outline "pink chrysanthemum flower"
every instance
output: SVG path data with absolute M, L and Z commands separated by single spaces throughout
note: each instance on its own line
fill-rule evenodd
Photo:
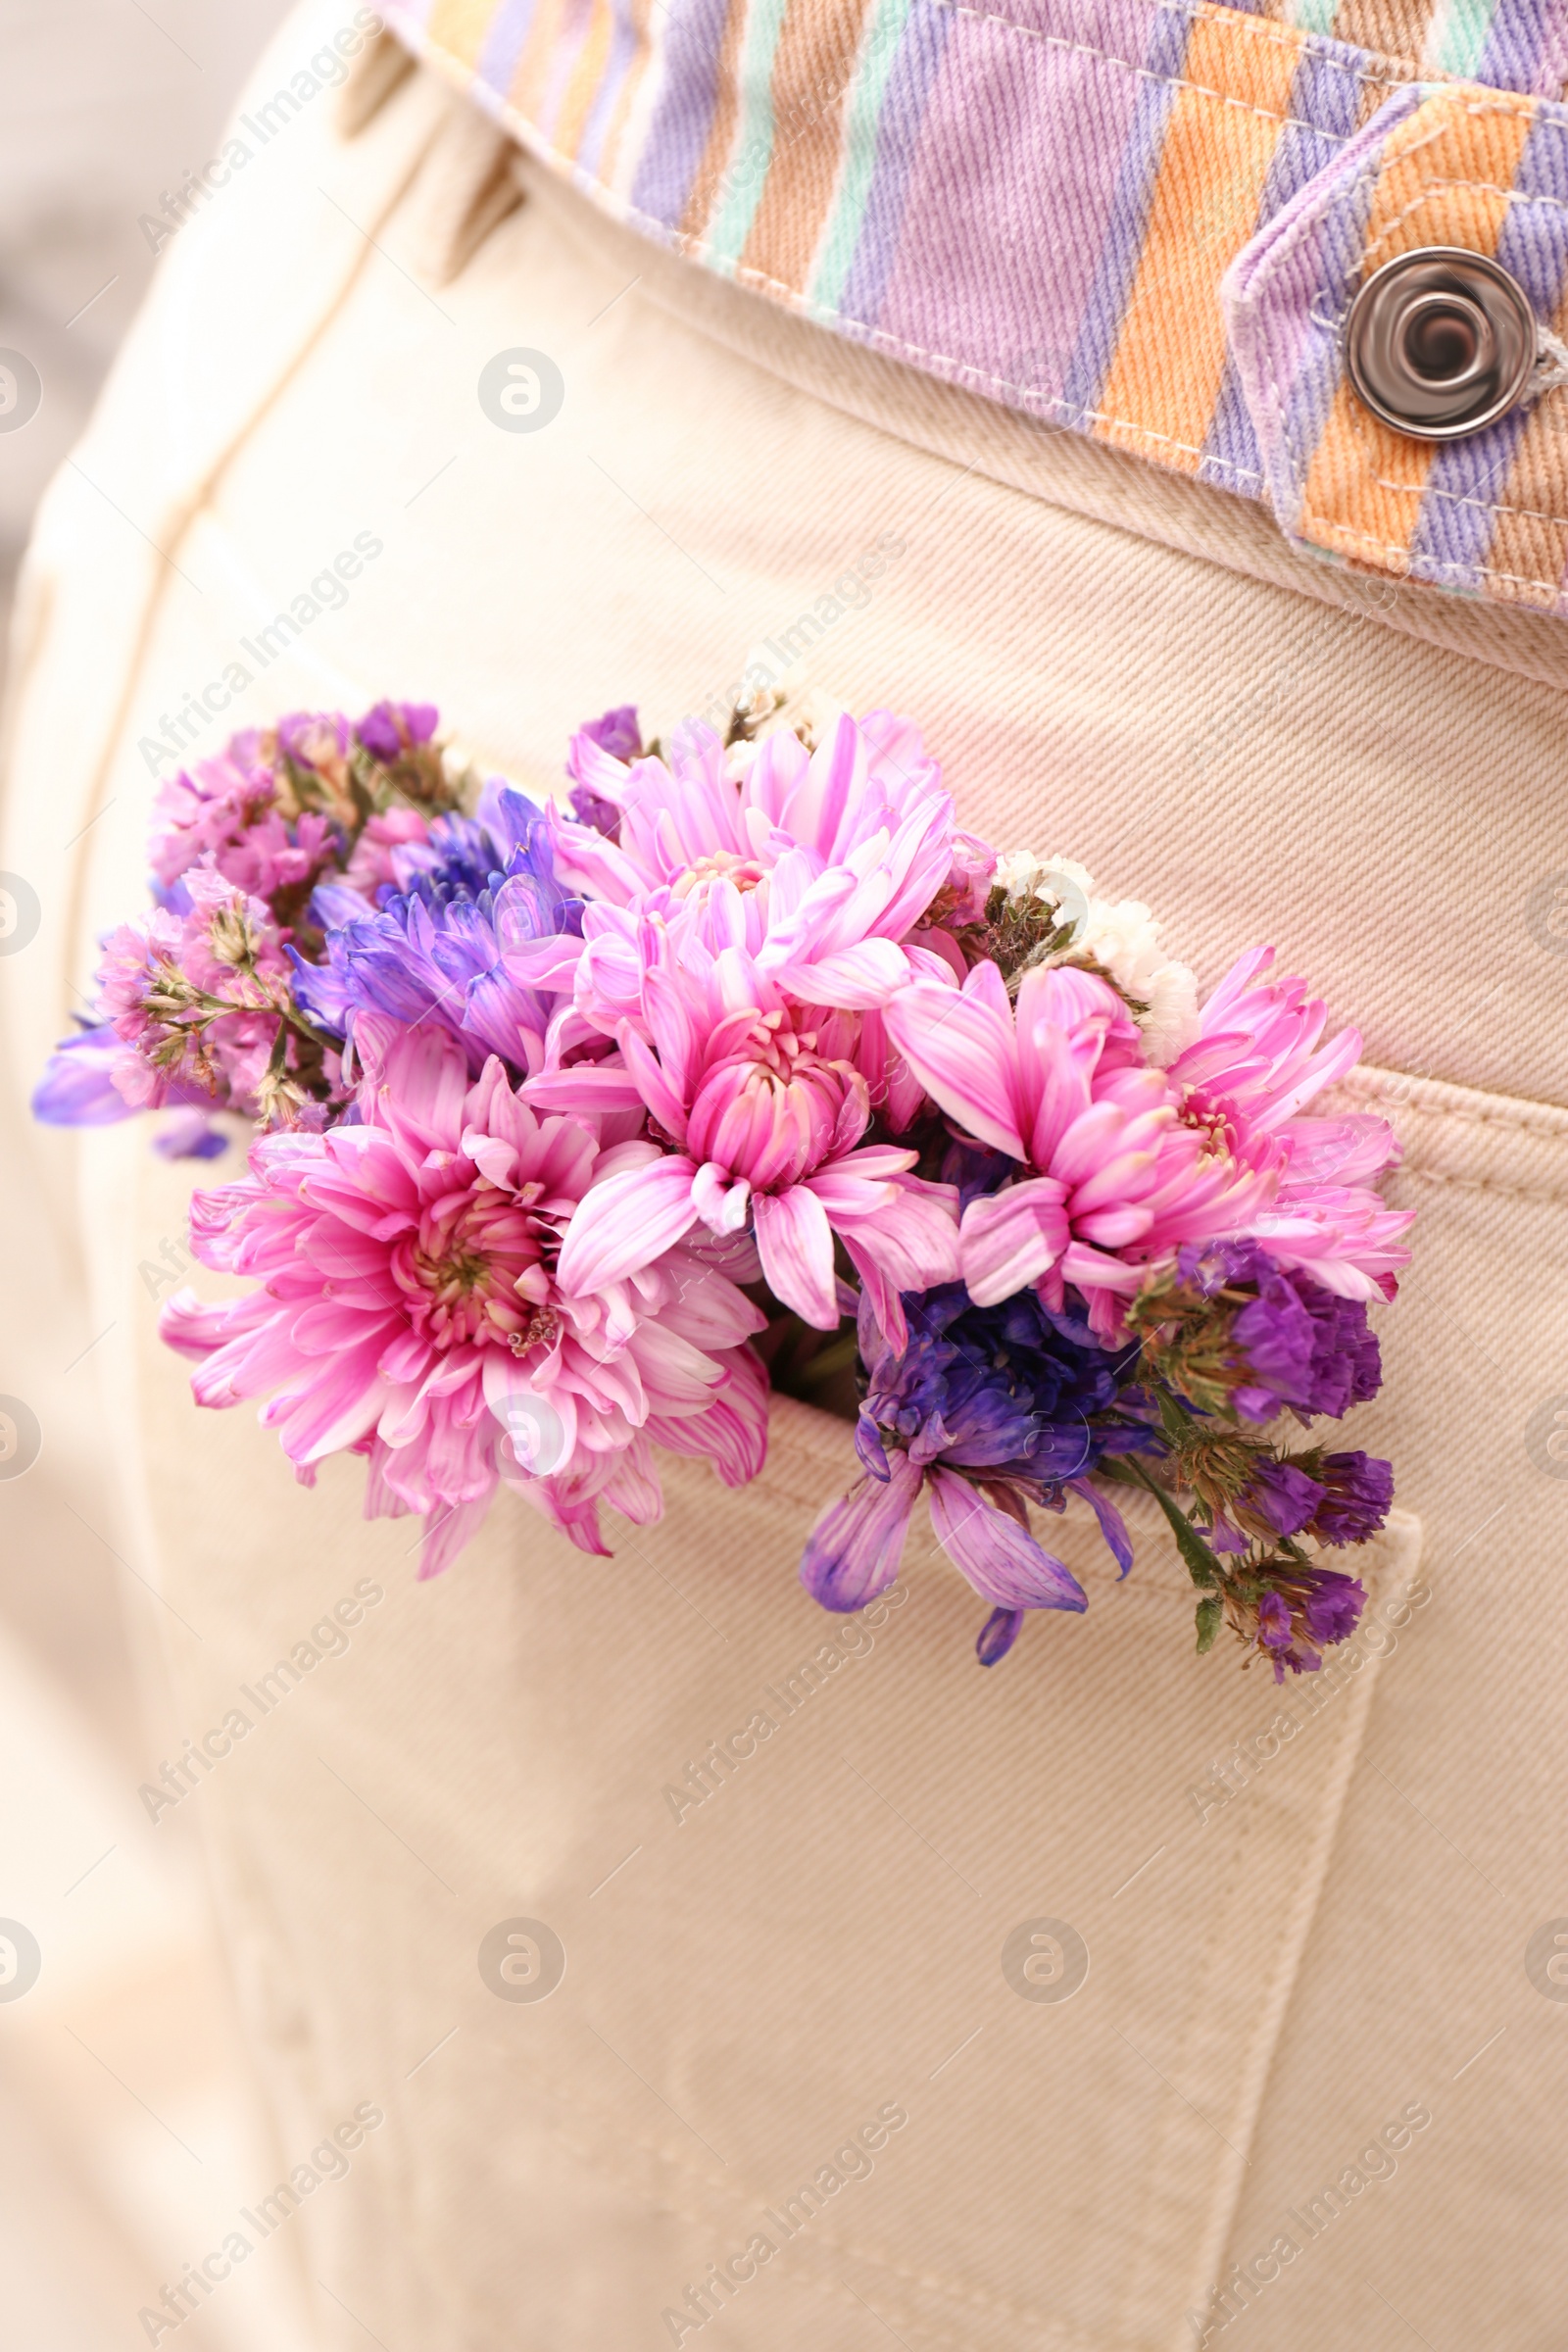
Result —
M 552 843 L 557 878 L 594 901 L 584 919 L 584 948 L 572 973 L 583 1019 L 608 1033 L 633 1012 L 640 985 L 637 922 L 650 909 L 716 952 L 737 945 L 780 987 L 806 1003 L 845 1010 L 878 1005 L 910 976 L 910 962 L 901 949 L 946 893 L 949 912 L 975 913 L 995 858 L 987 849 L 956 829 L 953 801 L 912 723 L 878 710 L 857 722 L 844 713 L 813 752 L 785 728 L 749 747 L 742 771 L 711 730 L 693 720 L 677 733 L 670 762 L 649 756 L 622 762 L 587 729 L 573 739 L 570 771 L 591 803 L 616 812 L 615 837 L 552 811 Z
M 1179 1099 L 1162 1070 L 1142 1066 L 1140 1035 L 1115 990 L 1097 976 L 1068 967 L 1039 968 L 1026 972 L 1013 1007 L 998 967 L 982 962 L 957 991 L 918 984 L 896 999 L 884 1014 L 890 1037 L 934 1101 L 967 1135 L 1021 1163 L 1021 1179 L 964 1210 L 960 1239 L 961 1274 L 976 1306 L 994 1305 L 1030 1284 L 1056 1306 L 1068 1282 L 1084 1293 L 1096 1336 L 1114 1341 L 1122 1328 L 1122 1300 L 1139 1289 L 1152 1262 L 1188 1242 L 1229 1238 L 1247 1231 L 1272 1192 L 1272 1178 L 1241 1163 L 1179 1119 Z
M 199 1403 L 220 1407 L 276 1391 L 261 1415 L 308 1482 L 321 1458 L 348 1448 L 370 1456 L 366 1515 L 425 1514 L 424 1576 L 446 1566 L 478 1527 L 501 1478 L 517 1488 L 583 1549 L 605 1551 L 596 1509 L 602 1497 L 638 1523 L 658 1517 L 662 1501 L 650 1445 L 707 1454 L 731 1486 L 757 1474 L 765 1446 L 765 1378 L 745 1344 L 763 1319 L 728 1279 L 681 1249 L 652 1250 L 634 1272 L 587 1291 L 562 1282 L 560 1240 L 580 1204 L 660 1155 L 651 1144 L 604 1148 L 581 1119 L 535 1116 L 493 1058 L 473 1083 L 456 1039 L 367 1014 L 356 1032 L 365 1071 L 358 1125 L 260 1139 L 245 1181 L 195 1199 L 192 1245 L 204 1264 L 259 1279 L 261 1288 L 235 1303 L 207 1307 L 183 1292 L 164 1309 L 163 1336 L 201 1365 L 191 1384 Z
M 1360 1057 L 1360 1032 L 1348 1027 L 1320 1047 L 1327 1014 L 1323 1001 L 1310 999 L 1300 978 L 1264 981 L 1274 951 L 1262 945 L 1242 956 L 1200 1009 L 1199 1038 L 1169 1066 L 1167 1077 L 1183 1098 L 1183 1119 L 1205 1130 L 1238 1157 L 1278 1172 L 1272 1201 L 1250 1228 L 1259 1245 L 1284 1265 L 1301 1268 L 1331 1292 L 1351 1298 L 1393 1298 L 1396 1272 L 1410 1257 L 1401 1240 L 1415 1212 L 1389 1210 L 1364 1182 L 1397 1161 L 1398 1143 L 1389 1122 L 1367 1113 L 1330 1119 L 1302 1117 L 1303 1106 L 1347 1075 Z
M 562 1251 L 562 1279 L 583 1290 L 620 1279 L 702 1221 L 715 1236 L 752 1231 L 764 1274 L 776 1297 L 817 1328 L 835 1328 L 842 1312 L 834 1268 L 835 1236 L 861 1277 L 881 1327 L 900 1345 L 906 1332 L 899 1293 L 923 1290 L 956 1275 L 956 1192 L 912 1177 L 913 1151 L 859 1144 L 872 1116 L 869 1093 L 860 1071 L 834 1051 L 833 1020 L 788 1000 L 737 945 L 709 959 L 694 942 L 677 945 L 656 920 L 645 924 L 643 1009 L 648 1039 L 628 1020 L 617 1030 L 620 1063 L 569 1067 L 529 1082 L 524 1094 L 553 1107 L 645 1108 L 674 1149 L 597 1191 L 574 1216 Z

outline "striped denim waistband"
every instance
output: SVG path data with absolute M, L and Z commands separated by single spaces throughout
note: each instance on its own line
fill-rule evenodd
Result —
M 1335 561 L 1561 614 L 1568 603 L 1568 392 L 1548 390 L 1467 441 L 1414 440 L 1379 420 L 1349 390 L 1341 352 L 1343 319 L 1363 278 L 1387 260 L 1423 247 L 1460 247 L 1494 258 L 1514 274 L 1548 330 L 1568 323 L 1568 0 L 1292 0 L 1290 20 L 1180 0 L 398 0 L 383 11 L 396 33 L 616 217 L 703 265 L 851 337 L 1013 408 L 1105 440 L 1157 465 L 1269 504 L 1289 538 Z

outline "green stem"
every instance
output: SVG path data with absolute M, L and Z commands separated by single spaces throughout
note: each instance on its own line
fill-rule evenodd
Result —
M 1228 1579 L 1218 1560 L 1172 1497 L 1132 1455 L 1120 1456 L 1120 1466 L 1153 1495 L 1171 1528 L 1180 1554 L 1194 1583 L 1201 1589 L 1226 1590 Z
M 235 1004 L 198 989 L 193 992 L 197 1002 L 209 1019 L 239 1012 L 271 1013 L 302 1037 L 321 1051 L 337 1050 L 339 1041 L 318 1030 L 291 1004 L 277 1003 L 270 999 L 255 1005 Z

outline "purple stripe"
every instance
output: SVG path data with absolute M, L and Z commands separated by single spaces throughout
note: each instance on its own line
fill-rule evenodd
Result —
M 1341 48 L 1336 54 L 1317 47 L 1307 51 L 1295 74 L 1286 113 L 1294 119 L 1282 131 L 1265 181 L 1252 233 L 1263 225 L 1319 172 L 1328 168 L 1354 130 L 1360 87 L 1353 74 L 1354 52 Z M 1261 456 L 1234 359 L 1228 359 L 1198 477 L 1219 487 L 1255 492 L 1263 479 Z
M 1042 412 L 1058 408 L 1117 188 L 1117 172 L 1144 85 L 1126 62 L 1089 54 L 1053 32 L 1049 12 L 1038 24 L 987 22 L 959 15 L 932 95 L 910 178 L 901 241 L 878 323 L 911 352 L 937 355 L 950 364 L 944 371 Z M 1110 0 L 1089 24 L 1081 6 L 1073 28 L 1079 39 L 1138 60 L 1154 11 L 1143 0 Z
M 886 83 L 877 128 L 877 157 L 855 252 L 840 298 L 839 311 L 843 318 L 897 333 L 901 331 L 882 316 L 887 284 L 896 258 L 909 197 L 910 179 L 931 89 L 956 22 L 952 11 L 930 5 L 930 0 L 914 0 Z
M 1378 172 L 1369 163 L 1338 195 L 1314 232 L 1309 245 L 1295 258 L 1298 307 L 1293 322 L 1301 338 L 1299 360 L 1288 397 L 1286 429 L 1291 445 L 1291 469 L 1298 493 L 1303 490 L 1308 466 L 1332 409 L 1342 375 L 1341 355 L 1337 335 L 1325 333 L 1311 316 L 1319 305 L 1331 316 L 1346 301 L 1364 249 L 1367 225 Z
M 1554 30 L 1560 38 L 1562 16 L 1561 0 L 1498 0 L 1474 78 L 1491 87 L 1556 97 L 1557 85 L 1542 85 L 1537 78 L 1544 50 L 1560 45 L 1552 37 Z
M 534 19 L 536 0 L 502 0 L 486 30 L 475 69 L 476 76 L 504 100 L 508 98 L 526 36 Z
M 1089 416 L 1097 409 L 1102 385 L 1120 335 L 1130 290 L 1145 241 L 1149 209 L 1157 175 L 1166 123 L 1176 95 L 1174 79 L 1181 74 L 1192 21 L 1180 13 L 1160 11 L 1152 18 L 1144 65 L 1148 78 L 1139 78 L 1128 132 L 1110 201 L 1106 228 L 1074 351 L 1062 386 L 1062 402 L 1070 414 Z
M 586 118 L 574 161 L 584 172 L 597 172 L 604 142 L 626 77 L 639 50 L 639 33 L 626 0 L 613 0 L 614 23 L 605 69 Z
M 728 13 L 727 0 L 672 0 L 670 27 L 664 36 L 665 80 L 629 199 L 634 210 L 673 231 L 680 223 L 707 142 L 715 108 L 719 66 Z
M 1496 519 L 1491 501 L 1506 496 L 1507 476 L 1530 418 L 1522 407 L 1474 439 L 1442 447 L 1433 466 L 1411 548 L 1412 571 L 1450 587 L 1483 588 L 1482 572 Z M 1511 203 L 1496 249 L 1496 259 L 1520 281 L 1540 316 L 1549 322 L 1556 312 L 1568 273 L 1568 130 L 1559 120 L 1538 118 L 1527 141 L 1514 183 L 1515 197 L 1537 195 L 1549 201 Z

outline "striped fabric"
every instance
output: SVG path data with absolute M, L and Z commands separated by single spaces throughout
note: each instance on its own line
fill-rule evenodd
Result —
M 406 0 L 384 12 L 401 38 L 466 87 L 529 147 L 644 233 L 825 325 L 972 390 L 1239 494 L 1268 500 L 1289 536 L 1338 562 L 1564 613 L 1568 598 L 1568 391 L 1552 391 L 1474 439 L 1439 448 L 1391 432 L 1353 400 L 1340 366 L 1340 324 L 1365 273 L 1408 247 L 1454 244 L 1494 256 L 1521 280 L 1548 328 L 1568 327 L 1568 0 L 1274 0 L 1252 12 L 1186 0 Z

